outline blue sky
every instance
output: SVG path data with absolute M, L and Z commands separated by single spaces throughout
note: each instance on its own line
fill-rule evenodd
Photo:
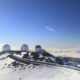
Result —
M 40 44 L 47 47 L 58 47 L 62 48 L 66 47 L 67 48 L 71 47 L 78 46 L 80 45 L 80 0 L 0 0 L 0 43 L 18 43 L 22 44 L 23 43 L 32 44 L 37 45 L 35 44 Z

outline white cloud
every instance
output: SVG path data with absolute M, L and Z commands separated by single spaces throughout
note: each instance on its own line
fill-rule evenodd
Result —
M 64 49 L 52 48 L 47 48 L 46 50 L 55 56 L 60 56 L 69 57 L 80 58 L 80 48 L 76 48 Z
M 51 32 L 55 31 L 52 27 L 46 26 L 45 28 L 49 31 L 53 31 Z

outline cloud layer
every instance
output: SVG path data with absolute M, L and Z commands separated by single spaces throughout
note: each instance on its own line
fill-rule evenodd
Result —
M 71 57 L 80 58 L 80 48 L 76 48 L 64 49 L 51 48 L 47 48 L 46 50 L 52 54 L 56 56 L 60 56 Z

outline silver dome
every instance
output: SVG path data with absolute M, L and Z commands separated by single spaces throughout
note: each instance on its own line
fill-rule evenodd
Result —
M 41 46 L 40 45 L 36 45 L 35 48 L 35 52 L 41 52 L 42 50 Z
M 21 47 L 21 51 L 29 51 L 29 48 L 27 44 L 23 44 Z
M 10 51 L 11 49 L 10 45 L 6 44 L 2 47 L 2 51 Z

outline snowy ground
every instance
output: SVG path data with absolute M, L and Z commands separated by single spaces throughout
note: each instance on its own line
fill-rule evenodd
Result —
M 22 68 L 21 66 L 14 68 L 14 67 L 10 65 L 11 66 L 7 66 L 14 60 L 12 60 L 9 58 L 8 58 L 4 60 L 0 60 L 0 80 L 80 80 L 80 72 L 75 70 L 64 68 L 62 68 L 54 66 L 50 66 L 42 65 L 44 66 L 40 65 L 42 66 L 36 66 L 35 69 L 33 65 L 31 65 L 25 66 L 25 64 Z

